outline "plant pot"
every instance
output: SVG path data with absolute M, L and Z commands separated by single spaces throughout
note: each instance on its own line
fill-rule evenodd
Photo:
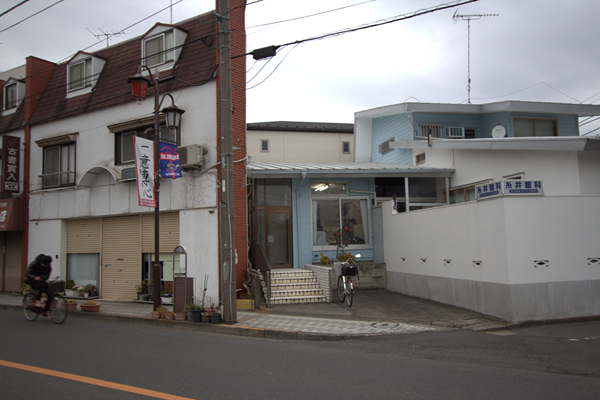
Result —
M 74 291 L 71 289 L 66 289 L 65 292 L 65 296 L 68 297 L 75 297 Z
M 210 314 L 207 312 L 203 312 L 201 316 L 203 324 L 204 323 L 209 323 L 210 321 Z
M 161 319 L 165 319 L 165 312 L 159 312 L 159 315 Z
M 173 298 L 171 297 L 161 297 L 161 300 L 162 304 L 172 304 L 173 302 Z
M 152 318 L 160 318 L 160 312 L 156 311 L 151 311 L 151 314 Z
M 219 313 L 213 313 L 215 314 L 210 314 L 210 322 L 213 324 L 220 324 L 221 322 L 221 314 Z
M 138 299 L 141 301 L 147 301 L 147 295 L 143 294 L 138 294 Z
M 100 304 L 92 305 L 90 305 L 80 304 L 81 311 L 88 312 L 99 312 L 100 306 Z
M 71 311 L 75 311 L 77 308 L 78 303 L 68 303 L 68 302 L 64 304 L 66 310 Z
M 192 310 L 187 312 L 188 320 L 194 322 L 201 322 L 201 317 L 202 311 L 200 310 Z
M 84 292 L 83 295 L 84 298 L 88 298 L 89 297 L 89 293 L 88 292 Z
M 174 320 L 174 314 L 172 313 L 165 313 L 165 319 L 170 320 Z
M 174 316 L 175 320 L 180 321 L 185 321 L 187 317 L 188 316 L 184 313 L 175 313 Z
M 236 302 L 236 307 L 238 310 L 241 309 L 253 309 L 254 307 L 254 299 L 237 299 Z

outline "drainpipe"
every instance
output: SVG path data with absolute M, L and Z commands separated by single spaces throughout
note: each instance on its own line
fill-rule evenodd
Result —
M 304 268 L 301 260 L 302 254 L 301 248 L 300 229 L 300 225 L 299 223 L 300 219 L 300 215 L 299 210 L 300 212 L 299 203 L 299 190 L 306 177 L 307 173 L 307 170 L 302 170 L 302 179 L 296 190 L 296 198 L 297 220 L 297 230 L 298 256 L 299 264 L 300 268 Z

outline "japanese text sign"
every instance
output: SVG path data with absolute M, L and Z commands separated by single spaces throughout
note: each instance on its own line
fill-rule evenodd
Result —
M 19 193 L 19 180 L 20 176 L 19 172 L 20 158 L 20 138 L 9 136 L 2 136 L 2 167 L 1 192 L 7 193 Z
M 141 138 L 134 136 L 134 140 L 136 167 L 136 173 L 138 193 L 139 205 L 147 207 L 156 207 L 155 195 L 154 152 L 154 142 L 150 140 Z

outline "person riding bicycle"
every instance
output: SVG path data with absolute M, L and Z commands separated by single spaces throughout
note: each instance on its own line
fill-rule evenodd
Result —
M 50 309 L 54 296 L 47 282 L 52 270 L 51 266 L 52 258 L 44 254 L 40 254 L 36 258 L 28 267 L 27 274 L 26 273 L 27 278 L 25 282 L 33 288 L 31 289 L 38 290 L 37 300 L 40 301 L 42 293 L 46 294 L 48 298 L 42 313 L 45 317 L 49 316 L 48 312 Z

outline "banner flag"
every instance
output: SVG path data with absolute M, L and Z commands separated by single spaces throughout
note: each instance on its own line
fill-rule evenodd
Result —
M 175 179 L 181 177 L 182 177 L 182 173 L 178 150 L 178 148 L 176 145 L 164 143 L 161 142 L 159 146 L 160 159 L 160 176 L 162 177 Z
M 136 165 L 136 174 L 138 193 L 139 205 L 146 207 L 156 207 L 155 195 L 154 172 L 154 142 L 150 140 L 134 136 L 135 159 Z

